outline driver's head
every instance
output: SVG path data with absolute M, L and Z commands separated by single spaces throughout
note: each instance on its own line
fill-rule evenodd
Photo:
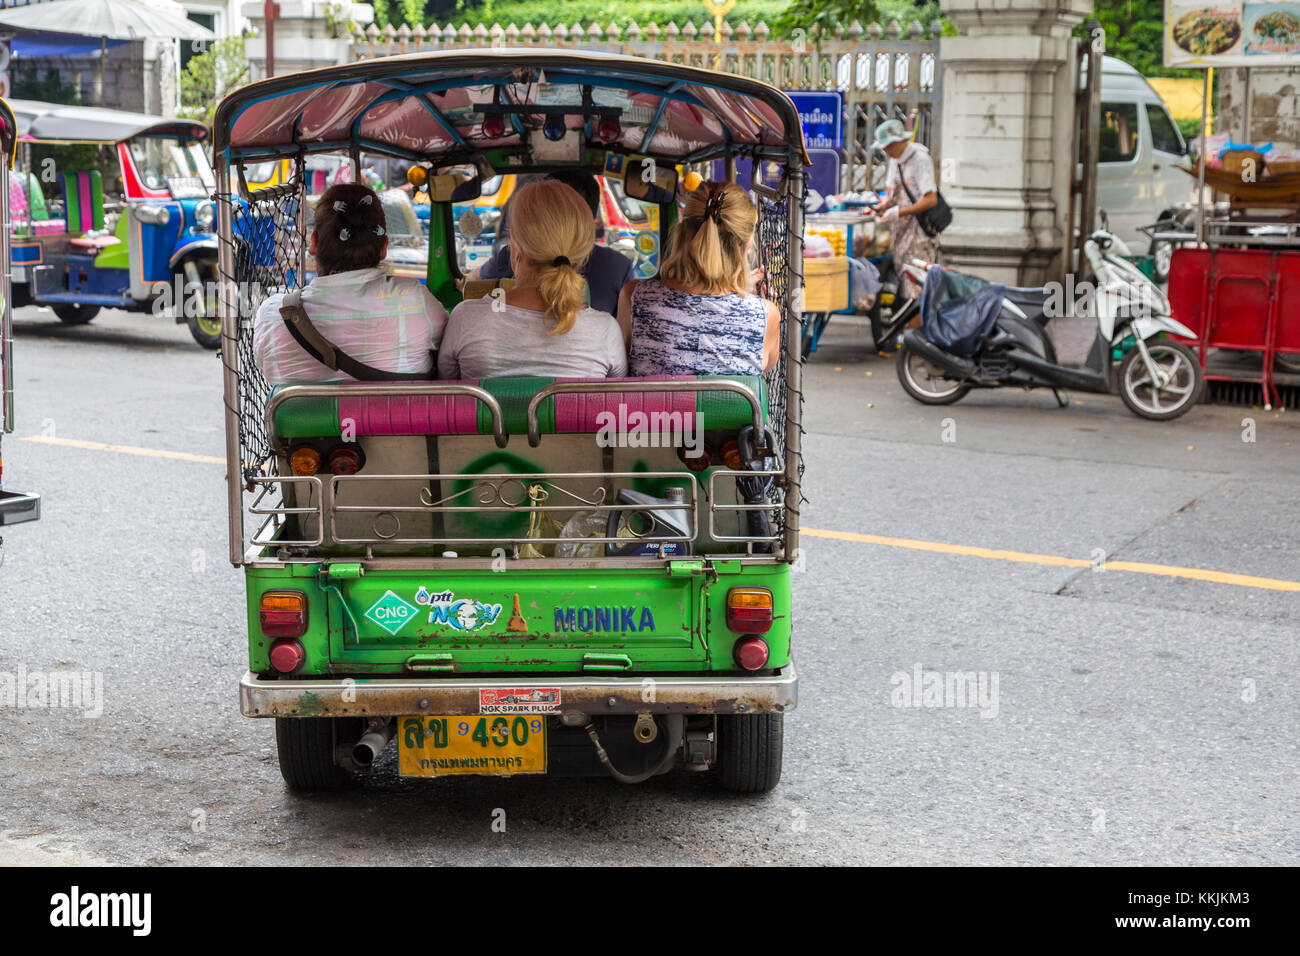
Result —
M 386 253 L 388 240 L 383 206 L 375 192 L 367 186 L 355 183 L 333 185 L 327 189 L 315 206 L 312 251 L 316 259 L 318 274 L 323 276 L 342 272 L 377 267 Z
M 589 172 L 575 169 L 557 171 L 549 174 L 547 178 L 559 181 L 573 189 L 586 203 L 590 209 L 593 218 L 599 218 L 600 189 L 595 176 Z

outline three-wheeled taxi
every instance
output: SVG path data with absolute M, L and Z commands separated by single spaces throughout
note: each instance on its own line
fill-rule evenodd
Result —
M 13 431 L 12 304 L 10 290 L 10 262 L 7 226 L 11 215 L 8 189 L 17 138 L 15 117 L 8 103 L 0 98 L 0 150 L 4 154 L 0 160 L 0 437 Z M 38 519 L 40 515 L 40 498 L 38 494 L 6 491 L 3 482 L 3 459 L 0 455 L 0 526 Z
M 8 190 L 14 294 L 18 304 L 49 305 L 63 322 L 76 325 L 90 322 L 103 307 L 172 314 L 178 323 L 185 322 L 197 343 L 213 350 L 220 344 L 220 324 L 216 312 L 216 245 L 212 193 L 215 182 L 206 150 L 208 131 L 201 123 L 102 109 L 12 100 L 20 140 L 16 168 Z
M 796 705 L 796 676 L 791 654 L 791 570 L 797 558 L 800 491 L 800 281 L 805 156 L 798 113 L 784 93 L 760 81 L 671 63 L 624 56 L 530 49 L 438 53 L 371 60 L 257 82 L 225 98 L 214 125 L 230 506 L 230 559 L 246 576 L 249 668 L 240 685 L 241 711 L 249 717 L 275 718 L 281 772 L 294 789 L 334 788 L 369 767 L 392 739 L 402 775 L 591 773 L 636 783 L 678 765 L 715 774 L 727 790 L 758 793 L 776 786 L 781 769 L 784 714 Z M 677 218 L 679 167 L 754 156 L 781 165 L 778 183 L 748 183 L 760 215 L 754 252 L 767 277 L 759 291 L 781 306 L 784 349 L 767 375 L 579 380 L 527 377 L 458 381 L 276 385 L 263 379 L 251 347 L 258 303 L 268 294 L 293 288 L 307 272 L 305 160 L 332 151 L 361 168 L 371 154 L 422 164 L 430 208 L 427 286 L 450 309 L 464 296 L 493 294 L 493 282 L 458 284 L 454 205 L 470 202 L 491 175 L 577 167 L 620 179 L 628 196 L 657 204 L 663 239 Z M 243 167 L 287 157 L 296 173 L 283 185 L 250 192 Z

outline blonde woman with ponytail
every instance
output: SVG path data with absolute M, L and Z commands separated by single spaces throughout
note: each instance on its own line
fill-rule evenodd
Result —
M 745 190 L 733 183 L 705 182 L 689 194 L 656 279 L 629 283 L 621 291 L 618 322 L 629 341 L 629 365 L 633 376 L 671 375 L 758 374 L 775 366 L 780 348 L 780 313 L 775 305 L 752 294 L 748 261 L 758 213 Z
M 478 300 L 465 300 L 452 311 L 437 362 L 440 379 L 476 379 L 505 376 L 622 377 L 628 367 L 619 326 L 613 316 L 587 306 L 587 285 L 581 271 L 594 246 L 595 226 L 589 207 L 574 189 L 555 179 L 541 179 L 523 185 L 511 198 L 510 258 L 516 285 L 505 294 L 498 290 Z

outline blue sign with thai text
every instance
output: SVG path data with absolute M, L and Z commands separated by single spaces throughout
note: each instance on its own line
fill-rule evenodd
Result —
M 785 91 L 798 110 L 807 149 L 841 149 L 843 145 L 843 112 L 844 100 L 842 91 Z

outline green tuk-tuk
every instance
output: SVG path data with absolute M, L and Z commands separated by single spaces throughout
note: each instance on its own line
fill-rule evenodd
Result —
M 784 715 L 796 705 L 796 675 L 791 653 L 791 570 L 797 564 L 800 491 L 800 284 L 805 157 L 798 111 L 779 89 L 748 78 L 642 58 L 541 49 L 433 53 L 370 60 L 253 83 L 222 101 L 214 125 L 232 563 L 246 573 L 249 668 L 239 687 L 245 716 L 274 717 L 282 776 L 295 789 L 333 789 L 370 766 L 393 738 L 402 775 L 554 773 L 606 775 L 636 783 L 673 767 L 715 771 L 723 788 L 743 792 L 769 791 L 780 779 Z M 269 386 L 254 361 L 253 328 L 258 302 L 309 277 L 306 161 L 322 153 L 339 154 L 360 171 L 369 155 L 407 160 L 431 194 L 427 287 L 449 308 L 492 287 L 459 284 L 455 204 L 471 203 L 489 176 L 577 168 L 620 180 L 629 195 L 658 204 L 661 241 L 676 223 L 678 191 L 694 170 L 720 159 L 732 177 L 740 156 L 779 164 L 780 182 L 746 182 L 759 212 L 754 248 L 765 277 L 759 290 L 782 310 L 782 357 L 767 375 L 581 380 L 538 378 Z M 282 184 L 250 191 L 245 169 L 276 158 L 290 160 L 295 172 Z M 682 455 L 682 436 L 699 435 L 703 455 Z

